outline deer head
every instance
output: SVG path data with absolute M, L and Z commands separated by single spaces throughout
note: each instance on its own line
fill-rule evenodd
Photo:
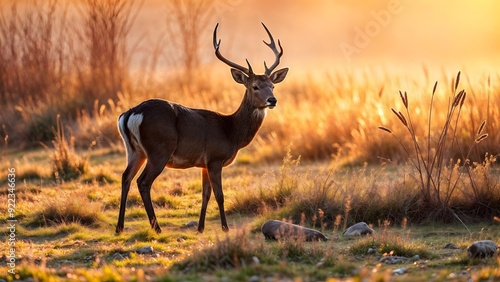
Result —
M 279 65 L 281 56 L 283 55 L 283 49 L 279 40 L 278 39 L 279 52 L 272 35 L 266 26 L 262 22 L 262 24 L 270 39 L 270 43 L 263 41 L 275 54 L 275 62 L 268 68 L 266 63 L 264 61 L 265 73 L 260 75 L 254 73 L 248 60 L 246 60 L 248 68 L 244 67 L 229 60 L 222 56 L 219 49 L 221 40 L 217 40 L 217 35 L 218 23 L 215 28 L 213 35 L 213 42 L 216 56 L 220 60 L 231 67 L 231 73 L 233 78 L 236 82 L 245 86 L 247 98 L 253 107 L 261 109 L 270 108 L 274 108 L 277 104 L 277 100 L 273 93 L 274 84 L 282 82 L 285 78 L 289 68 L 285 68 L 272 72 Z

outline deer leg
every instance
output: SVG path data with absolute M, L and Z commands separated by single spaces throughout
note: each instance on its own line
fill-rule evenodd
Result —
M 202 172 L 202 205 L 198 226 L 198 231 L 203 234 L 205 223 L 205 219 L 207 207 L 211 194 L 212 187 L 211 186 L 207 169 L 203 169 Z
M 221 220 L 222 230 L 226 232 L 229 230 L 225 214 L 224 207 L 224 197 L 222 189 L 222 163 L 216 163 L 208 167 L 208 173 L 211 186 L 214 192 L 215 197 L 219 208 L 220 218 Z
M 126 205 L 127 198 L 130 187 L 132 180 L 135 176 L 140 168 L 143 164 L 145 160 L 145 156 L 137 152 L 131 152 L 129 154 L 127 167 L 122 175 L 122 186 L 120 206 L 118 221 L 115 232 L 118 234 L 123 232 L 124 226 L 124 220 Z
M 151 226 L 157 233 L 161 233 L 161 228 L 159 227 L 152 203 L 150 194 L 151 188 L 153 182 L 163 170 L 167 163 L 170 155 L 169 153 L 167 158 L 161 155 L 149 156 L 144 170 L 139 177 L 137 181 L 138 186 L 140 194 L 144 204 Z

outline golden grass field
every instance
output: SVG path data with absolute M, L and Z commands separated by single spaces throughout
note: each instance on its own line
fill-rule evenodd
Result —
M 500 150 L 500 63 L 500 26 L 495 13 L 500 7 L 496 1 L 363 1 L 361 6 L 347 1 L 310 1 L 307 5 L 299 1 L 153 0 L 87 0 L 78 2 L 25 0 L 19 2 L 7 1 L 0 3 L 0 131 L 3 141 L 0 151 L 0 181 L 4 203 L 0 205 L 0 217 L 8 228 L 11 210 L 16 220 L 15 244 L 8 245 L 13 234 L 7 227 L 0 236 L 1 256 L 0 277 L 8 281 L 314 281 L 456 281 L 500 279 L 498 258 L 468 259 L 465 248 L 476 240 L 488 239 L 499 243 L 500 175 L 497 160 Z M 221 232 L 217 206 L 213 197 L 209 205 L 205 233 L 179 227 L 198 218 L 201 206 L 201 174 L 199 169 L 176 170 L 166 169 L 153 184 L 152 198 L 163 232 L 157 235 L 150 228 L 135 180 L 128 199 L 124 234 L 114 235 L 120 198 L 121 175 L 126 165 L 125 149 L 116 127 L 118 115 L 148 98 L 162 98 L 194 108 L 203 108 L 229 114 L 238 108 L 245 89 L 233 81 L 228 68 L 213 56 L 212 31 L 218 21 L 222 54 L 242 64 L 247 57 L 257 72 L 263 71 L 263 61 L 272 62 L 272 53 L 260 40 L 268 40 L 260 22 L 264 22 L 283 45 L 284 53 L 280 66 L 291 68 L 286 80 L 273 90 L 279 106 L 269 110 L 261 129 L 250 145 L 239 152 L 234 164 L 223 170 L 223 183 L 230 233 Z M 323 231 L 331 240 L 324 242 L 306 242 L 299 240 L 265 241 L 259 226 L 267 219 L 285 220 Z M 343 229 L 362 220 L 374 227 L 376 235 L 365 238 L 348 239 L 342 236 Z M 419 258 L 395 265 L 379 264 L 379 258 L 392 254 Z M 9 273 L 10 248 L 15 247 L 15 276 Z M 153 254 L 137 254 L 138 248 L 152 246 Z M 442 249 L 448 242 L 458 246 L 457 250 Z M 392 270 L 406 268 L 404 275 L 393 275 Z M 13 196 L 17 202 L 14 208 L 7 205 Z

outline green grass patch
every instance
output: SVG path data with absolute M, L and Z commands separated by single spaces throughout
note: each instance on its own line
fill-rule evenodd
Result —
M 371 236 L 367 236 L 359 240 L 352 245 L 349 252 L 355 255 L 366 255 L 369 248 L 371 248 L 376 250 L 379 254 L 386 255 L 402 256 L 410 258 L 417 255 L 422 259 L 428 259 L 436 256 L 428 250 L 430 249 L 423 243 L 405 236 L 406 235 L 400 236 L 391 232 L 391 234 L 378 234 Z

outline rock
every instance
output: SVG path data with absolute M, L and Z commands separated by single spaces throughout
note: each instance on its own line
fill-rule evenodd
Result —
M 379 262 L 387 264 L 396 264 L 405 263 L 408 259 L 407 257 L 399 256 L 383 256 L 379 261 Z
M 374 233 L 374 230 L 368 226 L 365 222 L 360 222 L 351 226 L 344 231 L 343 235 L 346 236 L 357 236 L 370 235 Z
M 261 281 L 259 276 L 255 275 L 254 275 L 250 277 L 248 281 L 251 282 L 257 282 Z
M 297 225 L 276 220 L 268 220 L 262 225 L 261 230 L 264 235 L 267 239 L 276 240 L 283 238 L 294 238 L 296 239 L 303 238 L 307 241 L 327 241 L 328 239 L 325 235 L 318 231 L 313 229 L 307 228 Z
M 458 273 L 450 273 L 448 276 L 449 279 L 457 280 L 462 281 L 473 282 L 473 280 L 471 276 L 468 272 L 469 271 L 464 270 Z M 465 278 L 466 280 L 463 279 Z
M 136 251 L 139 254 L 152 254 L 154 251 L 153 247 L 149 246 L 145 246 L 141 248 Z
M 392 271 L 392 274 L 395 275 L 401 275 L 406 273 L 407 271 L 407 269 L 403 267 L 404 268 L 399 268 Z
M 414 262 L 420 260 L 420 256 L 418 255 L 416 255 L 408 259 L 412 262 Z
M 260 263 L 260 261 L 258 257 L 254 256 L 253 255 L 252 260 L 253 264 L 255 265 L 259 265 Z
M 477 241 L 470 245 L 467 249 L 468 257 L 471 258 L 481 258 L 492 257 L 498 254 L 498 247 L 493 241 L 489 240 L 480 240 L 482 241 Z
M 372 248 L 370 248 L 367 250 L 367 254 L 373 254 L 377 252 L 376 249 Z
M 180 227 L 182 229 L 188 229 L 193 228 L 193 229 L 198 227 L 198 222 L 196 221 L 191 221 L 186 224 Z
M 444 249 L 458 249 L 460 248 L 455 245 L 456 244 L 451 243 L 446 244 L 443 248 Z

